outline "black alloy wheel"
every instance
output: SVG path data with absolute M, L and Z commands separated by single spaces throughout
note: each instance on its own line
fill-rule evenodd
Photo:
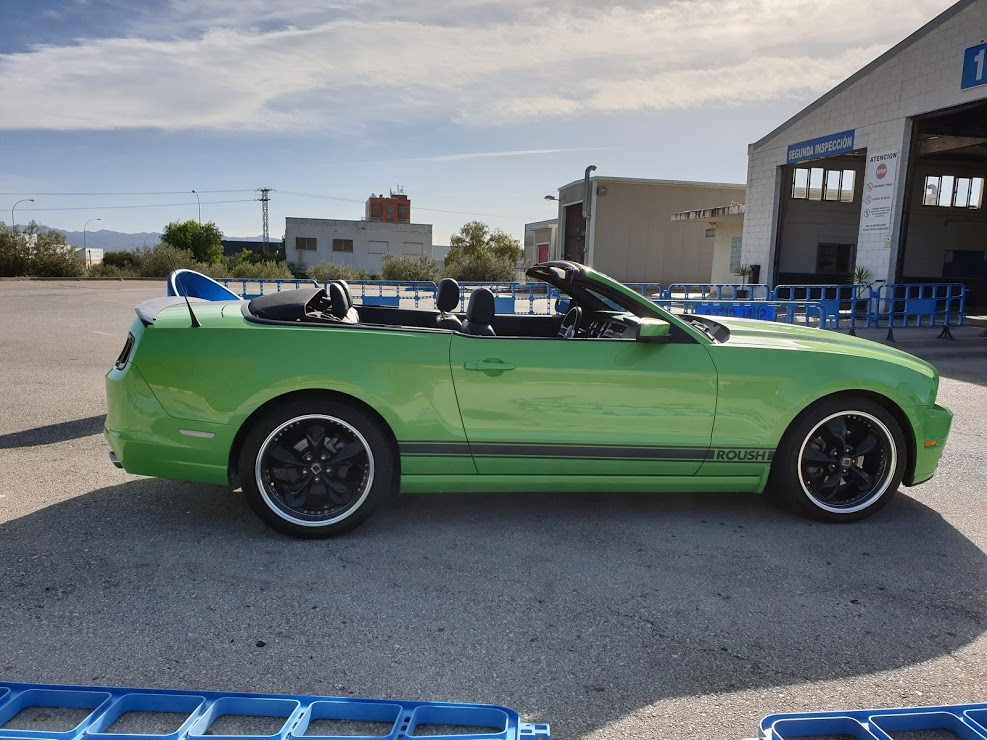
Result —
M 240 477 L 249 502 L 258 514 L 275 529 L 295 536 L 324 537 L 350 529 L 366 519 L 384 494 L 391 488 L 393 457 L 391 446 L 377 424 L 362 411 L 346 404 L 317 403 L 303 409 L 292 403 L 268 415 L 252 427 L 245 440 L 240 465 Z

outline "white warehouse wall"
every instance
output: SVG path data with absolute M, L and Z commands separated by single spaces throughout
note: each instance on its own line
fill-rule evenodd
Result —
M 750 146 L 743 246 L 743 262 L 761 265 L 763 279 L 771 280 L 777 229 L 778 204 L 782 188 L 791 186 L 782 180 L 781 166 L 785 164 L 788 145 L 851 129 L 855 130 L 855 147 L 872 153 L 884 150 L 897 150 L 899 155 L 890 233 L 857 234 L 857 265 L 867 267 L 875 278 L 891 280 L 894 276 L 909 154 L 907 150 L 911 136 L 910 117 L 987 98 L 987 87 L 959 89 L 964 49 L 982 43 L 987 27 L 987 0 L 966 0 L 955 5 L 905 41 L 882 62 L 864 70 L 843 89 L 839 87 L 764 139 Z
M 433 255 L 432 224 L 400 224 L 380 222 L 302 218 L 286 218 L 285 237 L 286 258 L 288 262 L 307 267 L 324 262 L 331 262 L 351 266 L 372 275 L 380 274 L 384 254 L 403 256 Z M 353 242 L 353 252 L 333 251 L 333 239 L 347 239 Z M 298 237 L 316 239 L 317 250 L 296 249 Z

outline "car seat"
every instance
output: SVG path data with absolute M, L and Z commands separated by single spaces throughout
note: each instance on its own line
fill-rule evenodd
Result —
M 495 301 L 493 293 L 488 288 L 479 288 L 472 292 L 468 302 L 466 314 L 466 322 L 462 324 L 461 333 L 477 336 L 497 336 L 490 323 L 495 315 Z
M 460 299 L 460 286 L 456 281 L 450 278 L 445 278 L 438 283 L 436 298 L 436 306 L 440 312 L 435 322 L 438 328 L 460 331 L 462 327 L 462 321 L 453 313 L 459 305 Z

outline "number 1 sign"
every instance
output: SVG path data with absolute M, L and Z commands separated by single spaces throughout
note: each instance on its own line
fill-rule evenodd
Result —
M 987 43 L 965 49 L 961 80 L 961 90 L 987 84 Z

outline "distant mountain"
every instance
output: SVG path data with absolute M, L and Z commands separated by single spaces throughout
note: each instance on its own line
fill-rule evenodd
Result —
M 160 239 L 160 233 L 152 232 L 125 233 L 108 230 L 87 230 L 84 235 L 81 231 L 76 232 L 59 229 L 50 229 L 63 234 L 70 245 L 77 247 L 85 246 L 102 249 L 106 251 L 125 251 L 155 246 Z M 263 236 L 249 236 L 245 237 L 225 236 L 226 239 L 259 242 L 263 241 Z

